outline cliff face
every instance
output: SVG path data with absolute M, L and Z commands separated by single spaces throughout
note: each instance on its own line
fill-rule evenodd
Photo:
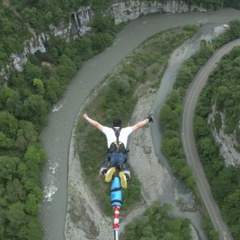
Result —
M 52 35 L 61 37 L 68 41 L 72 39 L 80 37 L 92 29 L 88 26 L 91 21 L 93 13 L 89 7 L 81 7 L 77 12 L 73 12 L 71 16 L 71 21 L 67 25 L 61 24 L 58 26 L 50 25 L 49 28 Z M 49 37 L 47 33 L 43 33 L 37 36 L 32 32 L 33 37 L 23 43 L 25 47 L 23 53 L 13 53 L 10 60 L 11 64 L 16 70 L 21 71 L 23 66 L 27 61 L 26 57 L 29 52 L 33 54 L 38 51 L 42 52 L 46 52 L 45 44 Z M 4 74 L 7 71 L 2 70 Z M 9 66 L 6 68 L 10 68 L 10 64 Z
M 189 6 L 182 1 L 168 1 L 163 4 L 156 1 L 151 2 L 138 0 L 115 0 L 110 7 L 106 9 L 105 14 L 115 20 L 115 24 L 120 24 L 120 23 L 135 19 L 141 16 L 158 13 L 175 13 L 179 12 L 200 11 L 202 12 L 207 10 L 197 6 Z M 59 36 L 67 40 L 77 38 L 85 34 L 86 32 L 91 31 L 89 24 L 91 21 L 94 14 L 90 7 L 80 7 L 77 12 L 73 12 L 71 16 L 71 21 L 67 25 L 67 26 L 63 24 L 57 27 L 52 25 L 48 27 L 55 36 Z M 43 33 L 38 36 L 34 36 L 30 39 L 24 43 L 25 47 L 23 53 L 13 53 L 11 57 L 11 62 L 14 68 L 21 72 L 23 66 L 27 60 L 26 55 L 29 53 L 35 53 L 36 51 L 45 52 L 46 50 L 44 43 L 48 38 L 48 34 Z M 2 73 L 5 73 L 4 69 Z
M 205 11 L 207 10 L 200 7 L 195 5 L 191 6 L 189 6 L 183 1 L 168 1 L 165 3 L 159 3 L 158 1 L 154 1 L 150 2 L 149 1 L 133 0 L 121 1 L 123 0 L 116 0 L 108 10 L 109 15 L 110 15 L 115 19 L 115 23 L 118 24 L 127 21 L 132 20 L 144 15 L 158 13 L 175 13 L 179 12 L 200 11 Z
M 226 167 L 227 166 L 238 166 L 240 163 L 240 153 L 236 151 L 236 147 L 239 145 L 237 140 L 236 139 L 236 131 L 235 131 L 231 134 L 226 134 L 224 131 L 226 127 L 224 123 L 225 116 L 224 113 L 216 111 L 216 106 L 214 105 L 212 109 L 212 113 L 209 115 L 208 119 L 208 123 L 211 124 L 212 132 L 214 138 L 217 143 L 219 144 L 220 148 L 220 153 L 223 158 L 224 158 Z M 217 114 L 217 113 L 221 115 L 222 128 L 218 131 L 214 125 L 214 121 Z

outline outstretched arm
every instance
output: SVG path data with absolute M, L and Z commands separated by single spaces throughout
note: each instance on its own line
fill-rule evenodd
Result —
M 87 114 L 88 113 L 84 113 L 83 115 L 83 119 L 84 118 L 92 125 L 101 131 L 103 131 L 103 125 L 102 125 L 98 122 L 90 118 Z
M 152 116 L 149 116 L 148 118 L 144 120 L 139 122 L 132 127 L 132 130 L 133 132 L 140 128 L 141 128 L 147 124 L 148 123 L 153 121 L 153 120 Z

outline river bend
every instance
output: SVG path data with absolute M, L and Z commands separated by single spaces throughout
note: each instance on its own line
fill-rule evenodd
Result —
M 161 31 L 181 25 L 197 23 L 204 23 L 225 24 L 229 21 L 235 19 L 239 19 L 239 11 L 231 9 L 224 9 L 219 11 L 208 13 L 193 13 L 171 14 L 158 14 L 140 18 L 129 23 L 117 36 L 113 45 L 102 53 L 84 63 L 82 68 L 71 82 L 63 98 L 54 106 L 53 111 L 49 113 L 49 124 L 43 130 L 41 136 L 42 141 L 47 154 L 47 160 L 43 167 L 41 178 L 43 186 L 45 190 L 45 198 L 41 205 L 40 218 L 44 228 L 45 232 L 44 240 L 64 240 L 65 219 L 67 206 L 67 186 L 68 164 L 68 153 L 71 134 L 75 119 L 79 111 L 85 100 L 95 86 L 110 72 L 130 53 L 147 38 Z

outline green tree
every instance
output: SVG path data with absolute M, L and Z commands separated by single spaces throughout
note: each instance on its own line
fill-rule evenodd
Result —
M 199 138 L 198 145 L 200 152 L 201 150 L 201 155 L 202 157 L 211 158 L 211 156 L 213 156 L 216 152 L 218 150 L 216 146 L 213 142 L 212 139 L 207 138 L 209 137 L 205 137 L 200 139 Z
M 166 104 L 161 108 L 160 112 L 160 116 L 162 125 L 166 128 L 169 128 L 173 130 L 176 130 L 177 126 L 179 126 L 179 121 L 177 112 L 173 111 L 169 105 L 167 104 Z
M 38 199 L 35 195 L 30 193 L 31 194 L 28 194 L 26 203 L 25 208 L 27 213 L 33 216 L 37 216 L 37 215 L 39 211 L 39 201 L 42 199 Z
M 30 169 L 28 173 L 30 173 L 28 177 L 22 179 L 23 185 L 26 192 L 26 194 L 34 194 L 37 198 L 42 200 L 43 196 L 43 192 L 41 186 L 41 184 L 37 178 L 35 173 L 35 176 L 32 176 L 33 174 Z
M 240 36 L 240 21 L 238 20 L 232 20 L 234 21 L 230 21 L 229 24 L 230 30 L 229 28 L 230 33 L 235 37 L 233 38 L 239 38 Z
M 165 240 L 175 240 L 175 236 L 171 233 L 170 232 L 166 232 L 163 237 L 162 239 Z
M 95 14 L 92 21 L 91 26 L 94 32 L 99 33 L 113 32 L 114 30 L 114 22 L 112 18 L 112 20 L 107 17 L 102 15 L 103 14 Z
M 176 138 L 168 139 L 164 139 L 162 143 L 162 149 L 164 153 L 168 156 L 174 156 L 172 155 L 178 156 L 180 147 L 180 142 L 179 138 L 175 137 Z
M 18 127 L 18 120 L 14 117 L 15 116 L 7 111 L 1 111 L 0 114 L 0 131 L 2 131 L 6 136 L 11 138 L 15 138 L 17 133 Z
M 8 98 L 12 95 L 14 90 L 13 90 L 6 85 L 4 85 L 0 90 L 0 109 L 4 109 L 5 108 L 5 104 Z
M 57 68 L 57 73 L 65 82 L 65 84 L 76 74 L 77 70 L 75 63 L 66 55 L 64 53 L 59 59 L 59 66 Z
M 194 131 L 197 132 L 197 136 L 199 137 L 203 137 L 208 135 L 209 131 L 209 126 L 205 119 L 201 118 L 203 117 L 196 116 L 194 122 Z
M 143 216 L 139 219 L 138 220 L 138 225 L 136 227 L 136 232 L 137 236 L 142 236 L 142 234 L 144 227 L 148 225 L 149 223 L 149 217 L 147 216 Z
M 0 221 L 0 239 L 4 239 L 4 231 L 5 231 L 3 222 L 3 218 L 1 218 Z
M 0 177 L 1 181 L 5 182 L 10 181 L 12 180 L 14 176 L 16 176 L 17 171 L 17 167 L 20 161 L 20 159 L 16 157 L 4 156 L 0 156 L 0 169 L 1 169 L 0 173 Z
M 39 173 L 40 170 L 39 167 L 46 159 L 46 154 L 42 146 L 39 145 L 41 144 L 31 144 L 33 145 L 28 145 L 28 147 L 26 152 L 24 155 L 24 159 L 27 165 L 30 171 L 30 168 L 33 173 L 32 175 Z
M 117 90 L 118 95 L 126 95 L 130 93 L 131 91 L 131 85 L 130 83 L 131 79 L 129 79 L 126 75 L 125 77 L 117 78 L 110 84 L 110 90 L 111 92 L 114 88 L 116 92 Z
M 178 105 L 182 103 L 182 98 L 179 90 L 173 90 L 169 95 L 166 102 L 171 108 L 171 109 L 175 110 L 178 106 Z
M 111 45 L 113 40 L 113 36 L 111 34 L 107 33 L 98 33 L 95 37 L 95 35 L 90 36 L 92 37 L 92 49 L 95 54 L 96 54 L 103 51 L 105 49 Z
M 185 179 L 192 175 L 192 171 L 190 167 L 187 165 L 183 167 L 179 172 L 179 176 L 183 179 Z
M 47 11 L 43 17 L 44 18 L 44 22 L 48 24 L 49 25 L 53 22 L 53 18 L 54 20 L 52 12 L 49 11 L 48 13 Z
M 8 221 L 7 229 L 10 239 L 17 239 L 18 234 L 20 229 L 22 225 L 26 224 L 26 215 L 24 212 L 24 204 L 19 202 L 18 202 L 9 206 L 9 208 L 6 214 L 6 217 Z
M 15 147 L 15 143 L 14 139 L 8 138 L 4 133 L 0 131 L 0 148 L 5 149 L 10 149 L 14 147 Z
M 224 104 L 224 103 L 226 100 L 227 99 L 228 99 L 230 92 L 229 92 L 227 87 L 225 86 L 219 86 L 217 89 L 217 93 L 216 97 L 217 103 L 221 110 L 223 108 Z
M 197 192 L 196 183 L 196 181 L 193 175 L 189 175 L 186 179 L 186 185 L 192 190 L 194 190 L 194 192 Z
M 23 225 L 20 230 L 19 235 L 20 239 L 33 240 L 39 240 L 43 239 L 44 235 L 43 227 L 42 227 L 40 222 L 39 221 L 36 217 L 32 217 L 28 216 L 28 220 L 27 224 Z
M 36 78 L 41 78 L 42 72 L 40 68 L 40 67 L 37 66 L 29 62 L 27 62 L 24 66 L 24 76 L 27 81 L 30 85 L 33 85 L 33 80 Z
M 36 89 L 36 94 L 43 95 L 44 95 L 45 91 L 43 83 L 41 79 L 35 78 L 33 80 L 33 85 Z
M 35 124 L 39 125 L 41 126 L 46 124 L 47 122 L 47 115 L 49 108 L 49 104 L 44 100 L 42 96 L 33 94 L 26 99 L 23 104 L 24 114 L 26 120 L 31 121 Z
M 23 187 L 22 183 L 16 178 L 15 178 L 11 180 L 13 181 L 8 181 L 6 185 L 6 189 L 7 193 L 6 198 L 8 202 L 12 204 L 17 202 L 20 201 L 25 201 L 26 199 L 26 195 L 24 190 Z
M 22 12 L 22 16 L 24 17 L 25 21 L 29 23 L 31 27 L 35 28 L 33 29 L 38 29 L 38 27 L 40 27 L 41 23 L 40 25 L 39 17 L 40 19 L 39 13 L 35 7 L 31 7 L 33 8 L 24 8 Z
M 192 79 L 193 78 L 192 69 L 189 67 L 185 65 L 183 65 L 183 66 L 179 72 L 178 71 L 177 78 L 180 83 L 181 81 L 181 85 L 186 87 Z
M 37 142 L 38 138 L 38 132 L 33 124 L 33 123 L 24 120 L 20 120 L 22 121 L 19 121 L 19 129 L 17 133 L 16 145 L 17 147 L 20 152 L 24 152 L 29 144 Z
M 226 217 L 227 215 L 227 223 L 231 223 L 231 225 L 239 221 L 240 207 L 239 208 L 240 194 L 240 189 L 237 189 L 228 195 L 224 200 L 223 212 Z M 239 229 L 239 234 L 240 232 L 240 227 Z
M 93 56 L 92 46 L 93 42 L 93 40 L 87 36 L 83 36 L 77 40 L 76 41 L 76 48 L 80 53 L 81 51 L 81 57 L 83 61 L 88 59 L 92 56 Z
M 47 80 L 46 85 L 46 99 L 52 104 L 53 104 L 57 102 L 59 98 L 63 93 L 64 88 L 61 86 L 60 81 L 57 76 L 55 77 L 52 76 Z
M 173 164 L 173 169 L 176 173 L 177 172 L 185 166 L 186 166 L 186 161 L 184 159 L 180 158 L 178 159 L 177 159 L 173 162 L 172 166 Z
M 153 230 L 152 226 L 148 225 L 149 226 L 145 226 L 142 230 L 142 233 L 144 237 L 151 237 L 153 234 Z
M 210 234 L 210 239 L 215 240 L 219 240 L 219 233 L 214 229 L 211 230 L 209 236 Z

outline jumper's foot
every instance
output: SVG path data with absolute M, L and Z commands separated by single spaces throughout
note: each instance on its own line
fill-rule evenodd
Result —
M 124 190 L 125 189 L 127 188 L 127 178 L 124 172 L 120 172 L 119 175 L 121 182 L 121 186 Z
M 115 174 L 116 168 L 115 167 L 111 167 L 107 172 L 106 174 L 105 181 L 106 182 L 110 182 L 112 179 L 114 172 Z

